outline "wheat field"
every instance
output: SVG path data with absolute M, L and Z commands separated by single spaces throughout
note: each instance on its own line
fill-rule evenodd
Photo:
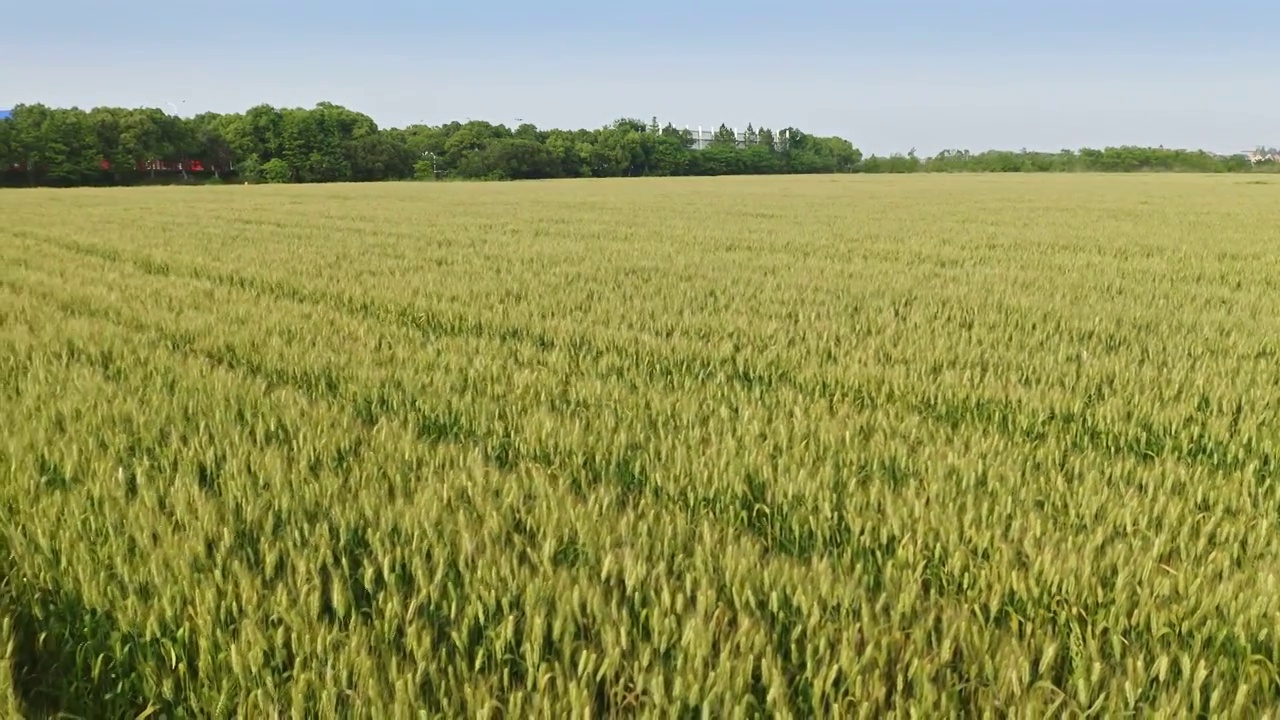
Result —
M 0 578 L 0 713 L 101 718 L 357 717 L 361 718 L 1275 716 L 1280 700 L 1280 222 L 1280 182 L 1184 176 L 953 176 L 652 180 L 0 192 Z

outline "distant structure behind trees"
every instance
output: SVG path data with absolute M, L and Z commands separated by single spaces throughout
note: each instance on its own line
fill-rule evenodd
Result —
M 1242 152 L 1241 154 L 1248 158 L 1250 162 L 1255 164 L 1271 162 L 1274 163 L 1280 163 L 1280 150 L 1273 148 L 1269 148 L 1261 146 L 1253 150 Z
M 367 115 L 327 102 L 308 109 L 262 105 L 234 114 L 203 113 L 186 119 L 154 108 L 53 108 L 40 104 L 22 105 L 0 113 L 0 186 L 61 186 L 236 181 L 276 183 L 303 183 L 425 179 L 509 180 L 593 177 L 686 176 L 838 173 L 991 172 L 1258 172 L 1280 170 L 1280 152 L 1259 150 L 1225 157 L 1201 151 L 1135 147 L 1070 150 L 1057 152 L 948 150 L 924 159 L 914 153 L 865 157 L 848 139 L 812 135 L 795 128 L 676 127 L 671 123 L 623 118 L 601 129 L 555 130 L 522 123 L 513 128 L 480 120 L 382 129 Z

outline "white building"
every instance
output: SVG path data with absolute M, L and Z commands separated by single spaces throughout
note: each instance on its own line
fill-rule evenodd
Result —
M 1280 162 L 1280 150 L 1264 148 L 1257 148 L 1257 149 L 1245 151 L 1242 154 L 1254 164 L 1270 161 L 1275 162 Z

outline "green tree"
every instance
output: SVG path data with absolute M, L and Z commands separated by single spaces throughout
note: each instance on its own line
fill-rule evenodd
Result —
M 29 184 L 73 185 L 89 182 L 100 172 L 100 159 L 94 127 L 87 113 L 77 108 L 55 109 L 39 104 L 17 106 L 13 111 L 11 131 L 12 152 L 20 163 L 25 165 Z
M 130 166 L 141 166 L 147 163 L 162 159 L 167 153 L 164 123 L 165 114 L 160 109 L 135 109 L 122 116 L 120 134 L 121 152 L 128 157 Z M 149 172 L 154 177 L 154 168 Z
M 274 158 L 262 164 L 258 175 L 263 182 L 271 184 L 281 184 L 293 182 L 294 177 L 294 171 L 289 165 L 287 161 L 282 158 Z
M 770 145 L 758 141 L 743 150 L 741 155 L 742 171 L 747 174 L 760 175 L 777 174 L 783 171 L 779 156 Z
M 94 129 L 99 156 L 109 164 L 108 174 L 112 181 L 118 183 L 135 174 L 133 155 L 125 145 L 123 134 L 125 120 L 132 111 L 123 108 L 99 107 L 89 111 L 89 119 Z
M 279 156 L 283 148 L 283 131 L 284 119 L 281 111 L 269 105 L 263 104 L 249 109 L 243 115 L 224 127 L 224 132 L 239 163 L 251 158 L 260 163 L 264 163 Z
M 757 132 L 758 144 L 766 147 L 772 152 L 777 152 L 777 139 L 771 129 L 761 127 Z
M 687 138 L 678 132 L 674 133 L 664 130 L 659 134 L 652 137 L 652 144 L 649 159 L 649 174 L 660 176 L 677 176 L 686 174 L 690 164 L 689 156 L 691 151 L 688 149 Z
M 713 140 L 704 150 L 698 151 L 692 156 L 690 166 L 693 170 L 693 174 L 705 176 L 717 176 L 743 174 L 746 168 L 743 160 L 745 154 L 722 139 L 719 141 Z
M 364 135 L 348 140 L 345 148 L 350 167 L 350 179 L 358 181 L 370 181 L 394 179 L 406 179 L 414 176 L 417 157 L 402 134 L 381 131 L 370 135 Z
M 493 141 L 485 149 L 479 158 L 486 171 L 484 176 L 496 179 L 544 179 L 558 176 L 556 159 L 544 145 L 535 141 L 516 137 Z
M 570 178 L 591 176 L 591 168 L 589 160 L 593 149 L 588 145 L 584 154 L 582 143 L 573 133 L 560 130 L 555 130 L 548 133 L 545 145 L 549 155 L 549 160 L 556 169 L 555 177 Z
M 191 159 L 199 160 L 217 177 L 221 177 L 222 170 L 234 167 L 235 155 L 228 134 L 228 127 L 238 119 L 214 113 L 206 113 L 195 116 L 190 122 L 192 141 Z
M 159 137 L 158 159 L 173 165 L 177 165 L 184 179 L 188 177 L 189 162 L 197 152 L 196 139 L 191 124 L 180 117 L 160 112 L 156 119 Z
M 821 158 L 824 166 L 829 166 L 831 172 L 845 173 L 854 172 L 862 159 L 862 153 L 849 141 L 843 138 L 835 137 L 813 138 L 813 152 Z
M 487 176 L 488 172 L 478 162 L 479 155 L 493 141 L 511 136 L 510 132 L 502 126 L 495 126 L 485 121 L 470 121 L 465 124 L 450 128 L 444 147 L 444 156 L 446 172 L 455 173 L 462 177 L 470 177 L 479 178 Z
M 327 160 L 332 162 L 334 156 L 341 156 L 341 150 L 336 137 L 325 138 L 318 130 L 309 111 L 301 108 L 287 108 L 280 111 L 280 122 L 278 151 L 273 154 L 272 160 L 263 165 L 265 182 L 280 182 L 281 171 L 271 162 L 279 159 L 286 170 L 282 173 L 287 178 L 282 182 L 316 182 L 325 180 L 322 173 L 312 173 L 313 154 L 315 168 L 323 168 Z
M 540 132 L 535 125 L 528 123 L 523 123 L 514 131 L 513 136 L 517 139 L 543 144 L 545 141 L 545 134 Z
M 715 132 L 711 141 L 709 147 L 721 146 L 725 148 L 737 150 L 738 142 L 737 134 L 731 129 L 722 123 Z
M 0 174 L 7 172 L 10 167 L 18 162 L 14 144 L 14 125 L 12 120 L 6 119 L 0 121 Z

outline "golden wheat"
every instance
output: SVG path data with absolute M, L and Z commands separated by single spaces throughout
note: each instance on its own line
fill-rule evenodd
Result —
M 600 715 L 842 717 L 1068 714 L 1263 717 L 1280 702 L 1277 444 L 1280 439 L 1280 226 L 1272 222 L 1280 187 L 1230 177 L 1048 176 L 581 181 L 511 185 L 400 185 L 8 192 L 0 195 L 0 387 L 7 429 L 0 449 L 1 701 L 32 715 L 65 712 L 94 717 L 579 717 Z

